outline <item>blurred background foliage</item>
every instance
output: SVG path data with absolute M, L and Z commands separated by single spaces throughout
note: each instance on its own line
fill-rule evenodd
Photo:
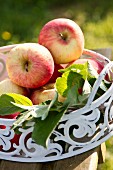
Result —
M 85 38 L 85 48 L 91 49 L 109 47 L 113 48 L 113 0 L 108 1 L 104 0 L 99 1 L 99 0 L 63 0 L 64 1 L 58 0 L 49 0 L 51 1 L 43 0 L 4 0 L 6 1 L 1 1 L 0 6 L 0 46 L 17 43 L 28 42 L 37 42 L 39 33 L 44 24 L 49 21 L 55 18 L 63 17 L 71 19 L 75 21 L 80 26 L 83 31 Z M 113 137 L 106 142 L 107 149 L 106 160 L 105 164 L 98 167 L 99 170 L 113 170 L 113 163 L 112 165 L 113 157 Z
M 81 28 L 83 31 L 85 38 L 85 48 L 91 49 L 95 48 L 112 47 L 113 49 L 113 25 L 112 27 L 113 19 L 113 0 L 108 1 L 102 0 L 101 1 L 97 0 L 87 0 L 87 4 L 85 0 L 78 1 L 80 0 L 62 0 L 64 1 L 58 0 L 53 0 L 49 1 L 45 0 L 10 0 L 4 0 L 6 1 L 1 1 L 0 6 L 0 46 L 9 44 L 25 42 L 37 42 L 38 36 L 39 33 L 43 25 L 50 20 L 60 17 L 70 18 L 71 19 L 78 23 Z

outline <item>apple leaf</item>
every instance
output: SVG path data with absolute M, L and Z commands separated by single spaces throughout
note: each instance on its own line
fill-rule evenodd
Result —
M 21 112 L 25 110 L 25 109 L 19 107 L 14 105 L 13 103 L 17 103 L 22 104 L 27 106 L 32 104 L 32 102 L 28 98 L 23 96 L 19 94 L 11 93 L 6 93 L 8 94 L 4 94 L 0 96 L 0 115 L 7 115 L 12 114 L 16 112 Z
M 68 92 L 67 97 L 63 104 L 63 107 L 67 106 L 70 107 L 77 104 L 78 102 L 79 104 L 79 100 L 78 95 L 79 97 L 78 93 L 78 89 L 77 85 L 74 85 Z
M 35 122 L 34 127 L 32 134 L 32 137 L 33 139 L 36 143 L 45 147 L 47 147 L 48 143 L 48 140 L 54 129 L 55 129 L 63 115 L 66 111 L 69 106 L 69 101 L 64 104 L 59 102 L 58 101 L 58 95 L 56 91 L 56 94 L 53 100 L 49 101 L 47 101 L 43 104 L 39 105 L 34 105 L 29 107 L 28 106 L 29 110 L 22 112 L 15 122 L 14 122 L 12 127 L 13 129 L 17 129 L 21 124 L 22 127 L 24 123 L 30 121 L 31 121 Z M 19 106 L 23 108 L 23 104 L 22 107 L 20 104 L 16 104 L 16 106 Z M 72 94 L 74 93 L 69 93 Z M 30 109 L 31 107 L 31 111 Z
M 78 95 L 78 97 L 76 96 L 77 98 L 83 102 L 84 101 L 89 97 L 89 93 L 90 94 L 95 81 L 98 77 L 99 75 L 92 65 L 88 62 L 87 62 L 83 64 L 73 64 L 70 66 L 64 69 L 61 69 L 60 72 L 62 72 L 62 77 L 57 78 L 56 83 L 55 85 L 57 90 L 59 94 L 65 97 L 67 97 L 68 92 L 75 84 L 76 86 L 76 90 L 78 87 L 78 91 L 80 89 L 82 89 L 82 94 L 77 93 L 77 89 L 76 91 L 76 95 Z M 104 82 L 101 82 L 100 87 L 101 90 L 106 91 L 107 89 L 107 88 Z M 78 104 L 77 102 L 76 104 Z
M 48 146 L 48 140 L 51 135 L 53 131 L 57 126 L 63 115 L 64 115 L 68 108 L 72 106 L 76 103 L 77 103 L 78 98 L 77 98 L 78 96 L 76 94 L 77 90 L 76 86 L 73 86 L 68 92 L 67 98 L 64 103 L 63 102 L 61 106 L 61 103 L 58 103 L 57 102 L 57 100 L 54 100 L 53 104 L 51 106 L 51 110 L 50 108 L 49 113 L 45 120 L 37 119 L 35 119 L 35 123 L 34 128 L 32 135 L 33 140 L 38 144 L 43 146 L 46 147 Z M 57 104 L 56 106 L 56 102 Z
M 76 84 L 78 88 L 82 87 L 83 83 L 84 80 L 83 80 L 81 75 L 75 72 L 71 71 L 67 71 L 63 73 L 62 77 L 57 78 L 56 83 L 55 85 L 57 90 L 60 95 L 66 97 L 68 93 L 69 89 L 72 89 L 70 88 Z
M 65 112 L 65 109 L 60 112 L 56 111 L 50 111 L 46 119 L 42 120 L 38 118 L 38 119 L 35 120 L 34 131 L 33 129 L 32 135 L 32 139 L 38 144 L 43 146 L 47 148 L 48 144 L 48 140 L 53 131 L 56 127 L 61 119 Z
M 4 94 L 4 96 L 3 94 L 0 98 L 0 115 L 7 115 L 12 114 L 16 112 L 20 112 L 24 110 L 20 108 L 13 105 L 11 102 L 15 102 L 13 98 L 10 96 Z
M 15 103 L 21 104 L 26 106 L 30 106 L 33 105 L 31 100 L 29 98 L 19 94 L 15 93 L 7 93 L 6 95 L 10 96 L 14 99 Z
M 29 111 L 23 111 L 25 112 L 21 113 L 19 117 L 18 116 L 15 122 L 14 122 L 11 128 L 11 129 L 15 129 L 21 125 L 23 125 L 21 124 L 25 122 L 29 119 L 30 120 L 33 118 L 31 116 L 31 119 L 29 117 L 33 114 Z
M 46 101 L 44 104 L 36 105 L 28 106 L 20 105 L 22 104 L 13 103 L 14 105 L 23 109 L 24 109 L 26 110 L 22 112 L 17 118 L 12 127 L 14 129 L 16 128 L 25 122 L 31 121 L 34 118 L 41 118 L 41 120 L 47 119 L 46 118 L 48 115 L 51 109 L 56 111 L 56 107 L 59 107 L 58 100 L 58 95 L 56 91 L 56 94 L 53 100 Z M 58 112 L 58 109 L 57 110 Z
M 63 73 L 64 73 L 68 71 L 72 71 L 77 73 L 81 75 L 84 80 L 86 80 L 88 78 L 98 78 L 98 73 L 97 72 L 91 64 L 87 61 L 88 62 L 86 62 L 82 64 L 73 64 L 68 67 L 64 69 L 58 70 Z
M 65 97 L 66 97 L 67 93 L 70 88 L 76 84 L 78 87 L 78 89 L 82 87 L 83 87 L 84 81 L 90 78 L 90 79 L 93 78 L 97 77 L 98 72 L 97 75 L 95 72 L 93 75 L 93 71 L 90 70 L 92 70 L 89 63 L 87 62 L 83 64 L 74 64 L 67 68 L 61 70 L 62 74 L 63 72 L 62 77 L 57 78 L 56 83 L 56 88 L 58 92 L 61 95 Z

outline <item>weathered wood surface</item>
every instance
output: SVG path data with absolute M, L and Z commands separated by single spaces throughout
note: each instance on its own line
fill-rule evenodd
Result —
M 96 148 L 89 151 L 73 157 L 64 159 L 64 160 L 55 161 L 51 162 L 43 163 L 22 163 L 9 161 L 1 160 L 0 165 L 0 170 L 96 170 L 97 168 L 98 163 L 103 163 L 103 162 L 105 159 L 105 154 L 106 150 L 105 147 L 105 143 L 102 144 Z
M 0 170 L 96 170 L 98 165 L 98 163 L 103 163 L 105 160 L 105 156 L 106 150 L 105 143 L 104 143 L 99 146 L 98 147 L 86 152 L 76 156 L 62 160 L 50 162 L 44 163 L 25 163 L 15 162 L 3 160 L 0 161 Z M 95 51 L 100 53 L 104 55 L 110 59 L 111 59 L 111 49 L 109 48 L 105 48 L 103 49 L 99 49 L 95 50 Z

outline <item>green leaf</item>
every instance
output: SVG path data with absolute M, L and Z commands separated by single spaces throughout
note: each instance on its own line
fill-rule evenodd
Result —
M 79 101 L 78 98 L 79 94 L 78 91 L 78 87 L 79 86 L 75 85 L 68 91 L 67 97 L 63 104 L 63 107 L 68 107 L 66 106 L 70 107 L 74 105 L 77 105 Z
M 83 70 L 87 68 L 87 62 L 83 64 L 73 64 L 68 67 L 64 69 L 62 69 L 58 70 L 62 73 L 66 73 L 65 72 L 73 70 L 74 72 L 79 73 Z
M 103 91 L 107 91 L 108 89 L 103 80 L 100 85 L 100 87 Z
M 20 112 L 24 110 L 18 107 L 13 105 L 11 102 L 15 102 L 13 98 L 10 96 L 3 94 L 5 95 L 1 95 L 0 98 L 0 115 L 7 115 L 12 114 L 16 112 Z
M 71 88 L 72 87 L 75 85 L 77 85 L 78 89 L 80 87 L 82 87 L 83 81 L 82 76 L 79 74 L 75 72 L 74 73 L 71 69 L 71 71 L 66 71 L 68 72 L 63 73 L 62 77 L 57 78 L 56 83 L 55 85 L 57 90 L 60 95 L 66 97 L 68 93 L 68 92 Z
M 53 131 L 56 127 L 58 124 L 58 123 L 61 119 L 65 112 L 65 109 L 60 112 L 60 113 L 56 111 L 50 111 L 46 119 L 42 120 L 38 118 L 38 119 L 35 120 L 34 130 L 33 130 L 32 134 L 32 138 L 36 143 L 45 147 L 49 146 L 48 145 L 48 140 Z
M 32 114 L 30 111 L 26 111 L 22 113 L 16 120 L 13 124 L 12 129 L 16 129 L 18 126 L 22 125 L 22 123 L 26 121 Z M 30 119 L 29 118 L 29 120 L 30 120 Z
M 13 93 L 7 93 L 6 95 L 10 96 L 14 99 L 15 103 L 20 104 L 27 106 L 29 106 L 33 105 L 31 100 L 29 98 L 19 94 Z
M 16 112 L 21 112 L 25 110 L 25 109 L 19 107 L 14 105 L 13 103 L 16 103 L 14 102 L 21 104 L 19 103 L 27 105 L 31 105 L 33 103 L 26 97 L 18 94 L 10 93 L 6 93 L 8 94 L 4 94 L 0 96 L 0 115 L 7 115 L 12 114 Z
M 87 62 L 88 66 L 88 78 L 87 76 L 88 79 L 95 78 L 97 79 L 99 75 L 95 68 L 93 67 L 91 63 Z
M 37 118 L 41 117 L 41 120 L 44 120 L 48 115 L 51 108 L 58 100 L 58 95 L 56 91 L 56 94 L 53 100 L 48 103 L 50 104 L 39 105 L 25 106 L 20 104 L 14 103 L 13 103 L 14 105 L 26 110 L 27 111 L 25 111 L 18 116 L 16 121 L 14 123 L 12 128 L 14 129 L 21 125 L 21 124 L 30 120 L 33 118 Z
M 88 78 L 98 78 L 98 73 L 97 72 L 92 65 L 92 64 L 87 61 L 88 62 L 86 62 L 83 64 L 73 64 L 70 66 L 64 69 L 61 69 L 60 72 L 64 73 L 68 71 L 72 71 L 80 74 L 81 76 L 82 74 L 82 78 L 85 80 Z
M 38 118 L 39 119 L 35 119 L 35 123 L 33 132 L 32 133 L 32 137 L 34 141 L 38 144 L 43 146 L 46 147 L 48 146 L 48 140 L 50 137 L 54 129 L 55 129 L 62 117 L 65 113 L 68 108 L 69 107 L 78 103 L 78 88 L 76 85 L 72 87 L 68 92 L 67 98 L 64 103 L 61 104 L 63 105 L 58 105 L 54 108 L 55 103 L 56 103 L 54 99 L 54 103 L 53 103 L 48 115 L 46 118 L 47 119 L 42 120 Z M 51 110 L 54 109 L 54 111 Z M 59 109 L 56 108 L 58 107 Z
M 97 72 L 90 63 L 87 62 L 83 64 L 74 64 L 67 68 L 61 70 L 61 72 L 63 73 L 62 76 L 63 77 L 57 78 L 56 83 L 56 88 L 59 94 L 65 97 L 66 97 L 70 88 L 75 85 L 79 88 L 83 87 L 84 83 L 84 81 L 94 78 L 97 78 L 98 77 L 98 73 Z
M 65 92 L 66 94 L 66 90 L 68 87 L 67 82 L 67 78 L 69 74 L 69 72 L 67 72 L 63 74 L 62 77 L 57 78 L 56 83 L 55 85 L 58 92 L 60 94 L 63 96 L 66 96 Z

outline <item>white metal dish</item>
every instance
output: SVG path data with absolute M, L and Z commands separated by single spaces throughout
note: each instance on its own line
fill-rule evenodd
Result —
M 102 55 L 96 52 L 90 50 L 84 49 L 83 56 L 89 56 L 95 58 L 101 62 L 105 64 L 105 68 L 103 69 L 94 85 L 91 93 L 86 105 L 84 107 L 77 110 L 71 111 L 67 114 L 64 115 L 62 119 L 53 133 L 54 138 L 50 139 L 48 148 L 46 149 L 41 146 L 37 145 L 32 139 L 30 135 L 33 129 L 32 123 L 27 130 L 20 128 L 20 130 L 22 133 L 19 137 L 18 144 L 14 143 L 12 144 L 11 139 L 13 139 L 15 135 L 14 131 L 10 129 L 10 128 L 15 120 L 13 119 L 0 119 L 0 125 L 4 125 L 7 127 L 4 129 L 0 129 L 0 159 L 15 161 L 22 162 L 44 162 L 58 160 L 74 156 L 80 154 L 89 150 L 99 145 L 105 141 L 113 135 L 113 108 L 112 104 L 113 100 L 113 83 L 110 87 L 102 96 L 95 100 L 94 99 L 96 93 L 99 87 L 107 72 L 113 65 L 113 64 L 109 59 Z M 6 60 L 5 52 L 7 52 L 11 49 L 17 45 L 12 45 L 0 47 L 0 62 L 1 66 L 0 80 L 1 80 L 8 76 L 5 67 L 5 58 Z M 100 121 L 102 113 L 103 115 L 103 120 Z M 101 107 L 104 111 L 104 115 L 101 111 Z M 71 130 L 71 135 L 69 134 Z

